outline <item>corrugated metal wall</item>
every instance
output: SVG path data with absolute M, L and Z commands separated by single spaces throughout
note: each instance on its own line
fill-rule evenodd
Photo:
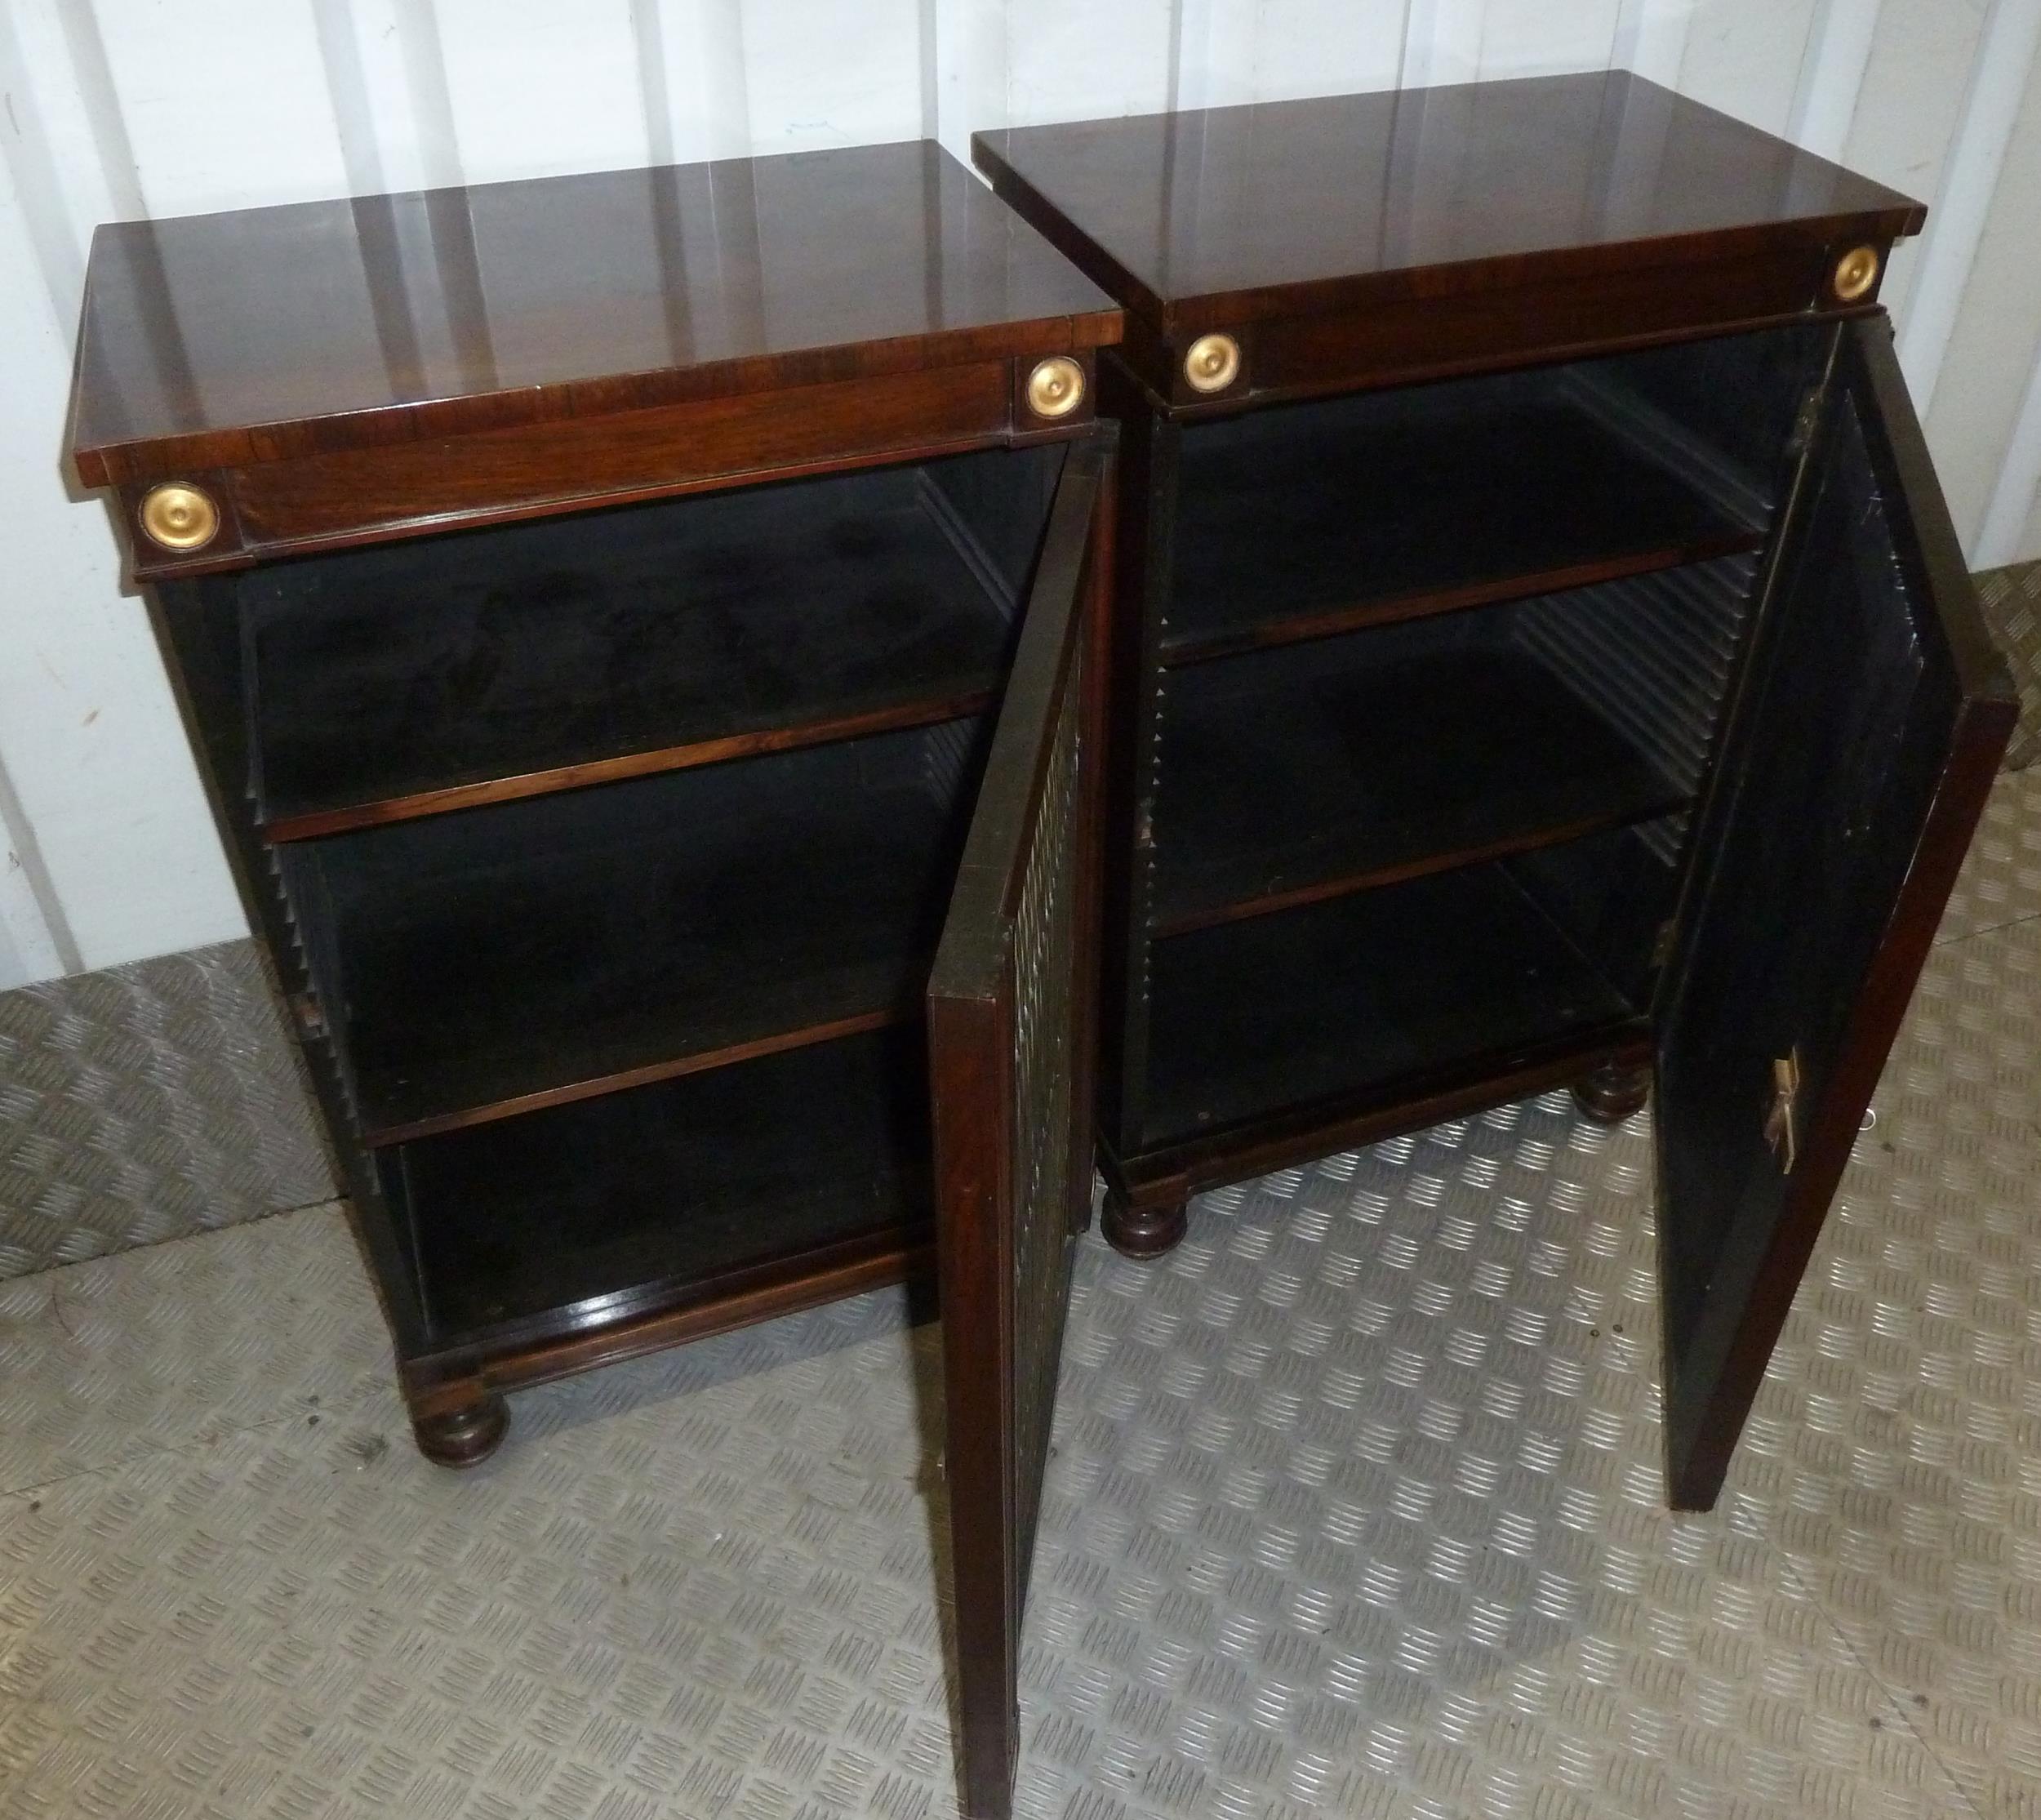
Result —
M 0 599 L 0 986 L 215 941 L 242 928 L 140 608 L 122 594 L 104 510 L 77 497 L 58 460 L 86 245 L 95 222 L 354 192 L 934 134 L 963 155 L 971 130 L 1006 123 L 1518 73 L 1626 65 L 1933 202 L 1929 233 L 1897 258 L 1886 291 L 1901 324 L 1902 355 L 1972 558 L 1981 568 L 2041 553 L 2041 91 L 2034 76 L 2041 0 L 0 0 L 0 470 L 12 523 Z

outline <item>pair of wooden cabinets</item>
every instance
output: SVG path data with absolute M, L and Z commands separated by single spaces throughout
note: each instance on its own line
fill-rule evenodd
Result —
M 1675 1502 L 1711 1502 L 1987 790 L 2012 716 L 1874 302 L 1880 265 L 1914 205 L 1644 82 L 1599 75 L 1024 130 L 978 142 L 1002 203 L 933 145 L 907 145 L 333 202 L 102 229 L 92 254 L 73 452 L 87 483 L 113 487 L 231 848 L 325 1107 L 423 1448 L 458 1464 L 498 1444 L 506 1389 L 935 1268 L 941 1296 L 967 1804 L 1003 1811 L 1016 1750 L 1015 1662 L 1074 1236 L 1088 1215 L 1095 1128 L 1114 1242 L 1151 1253 L 1180 1235 L 1189 1192 L 1563 1082 L 1621 1117 L 1656 1075 L 1670 1484 Z

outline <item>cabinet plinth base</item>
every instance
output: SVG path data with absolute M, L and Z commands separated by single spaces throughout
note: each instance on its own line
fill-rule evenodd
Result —
M 1138 1260 L 1154 1258 L 1173 1248 L 1185 1236 L 1187 1228 L 1187 1198 L 1148 1206 L 1131 1205 L 1118 1194 L 1108 1190 L 1101 1224 L 1103 1235 L 1112 1247 L 1124 1256 Z
M 413 1413 L 412 1423 L 415 1439 L 421 1454 L 434 1463 L 453 1469 L 475 1466 L 494 1453 L 503 1440 L 508 1425 L 508 1408 L 503 1396 L 477 1387 L 472 1399 L 451 1408 L 440 1408 L 429 1413 Z
M 1572 1096 L 1581 1114 L 1599 1124 L 1619 1124 L 1645 1105 L 1649 1092 L 1652 1072 L 1647 1065 L 1607 1062 L 1572 1085 Z

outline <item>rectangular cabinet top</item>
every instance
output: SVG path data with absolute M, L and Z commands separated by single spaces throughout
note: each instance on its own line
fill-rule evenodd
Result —
M 233 465 L 880 374 L 1082 349 L 1119 339 L 1118 309 L 934 143 L 920 142 L 498 183 L 102 226 L 91 247 L 78 372 L 72 452 L 81 479 L 96 487 L 191 468 Z
M 977 136 L 973 151 L 998 190 L 1120 300 L 1165 336 L 1303 311 L 1495 290 L 1658 265 L 1692 266 L 1855 239 L 1880 244 L 1920 228 L 1921 205 L 1779 139 L 1625 72 L 1598 72 L 1026 127 Z

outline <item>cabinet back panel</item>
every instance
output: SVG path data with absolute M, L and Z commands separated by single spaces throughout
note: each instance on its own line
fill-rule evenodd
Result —
M 874 1235 L 925 1229 L 931 1205 L 925 1039 L 918 1022 L 407 1145 L 385 1155 L 383 1173 L 418 1233 L 425 1297 L 436 1337 L 451 1342 L 518 1319 L 548 1315 L 572 1326 L 624 1317 L 691 1287 L 701 1299 L 719 1292 L 729 1278 Z
M 1514 1057 L 1559 1036 L 1627 1023 L 1635 1010 L 1496 863 L 1466 868 L 1287 911 L 1199 930 L 1157 944 L 1154 968 L 1153 1033 L 1144 1138 L 1149 1147 L 1194 1140 L 1282 1112 L 1376 1089 L 1385 1094 L 1487 1059 L 1505 1072 Z
M 1756 558 L 1738 557 L 1612 583 L 1599 591 L 1602 612 L 1570 611 L 1563 599 L 1527 602 L 1519 616 L 1518 636 L 1573 693 L 1652 761 L 1689 801 L 1699 796 L 1714 750 L 1724 705 L 1742 652 L 1756 578 Z M 1666 823 L 1653 834 L 1666 861 L 1676 860 L 1686 825 L 1684 817 Z
M 1817 332 L 1794 330 L 1734 337 L 1563 366 L 1278 406 L 1185 428 L 1180 507 L 1163 640 L 1169 662 L 1187 662 L 1250 644 L 1324 635 L 1353 624 L 1543 592 L 1763 545 L 1780 483 L 1779 459 L 1821 345 Z
M 300 919 L 319 930 L 313 971 L 371 1138 L 383 1141 L 605 1090 L 605 1085 L 856 1021 L 914 1016 L 946 906 L 984 741 L 976 723 L 877 736 L 343 835 L 283 850 Z
M 1754 562 L 1736 557 L 1536 599 L 1447 615 L 1217 660 L 1167 673 L 1158 761 L 1155 871 L 1158 927 L 1173 932 L 1308 892 L 1326 892 L 1532 847 L 1685 808 L 1700 790 L 1747 607 Z M 1652 837 L 1671 843 L 1683 823 L 1673 822 Z
M 1575 363 L 1567 370 L 1619 409 L 1653 412 L 1703 459 L 1769 501 L 1778 497 L 1797 416 L 1809 390 L 1819 385 L 1836 331 L 1832 324 L 1809 323 L 1745 334 L 1714 336 L 1672 347 Z
M 502 781 L 505 795 L 585 782 L 607 765 L 651 771 L 727 754 L 714 741 L 788 745 L 861 718 L 912 721 L 982 707 L 998 688 L 1010 655 L 1012 619 L 1042 536 L 1061 447 L 1046 447 L 742 489 L 305 559 L 260 571 L 242 583 L 257 808 L 274 833 L 304 835 L 429 810 L 433 794 Z
M 1169 928 L 1314 886 L 1362 885 L 1385 873 L 1434 869 L 1465 853 L 1536 840 L 1580 823 L 1660 812 L 1681 799 L 1678 786 L 1522 653 L 1504 646 L 1456 652 L 1422 652 L 1317 679 L 1309 688 L 1269 695 L 1234 720 L 1185 708 L 1164 732 L 1157 828 L 1158 920 Z
M 1662 925 L 1674 909 L 1679 872 L 1664 856 L 1683 839 L 1689 817 L 1683 812 L 1509 857 L 1504 864 L 1513 881 L 1605 979 L 1634 1004 L 1648 1005 L 1661 966 L 1660 939 Z

